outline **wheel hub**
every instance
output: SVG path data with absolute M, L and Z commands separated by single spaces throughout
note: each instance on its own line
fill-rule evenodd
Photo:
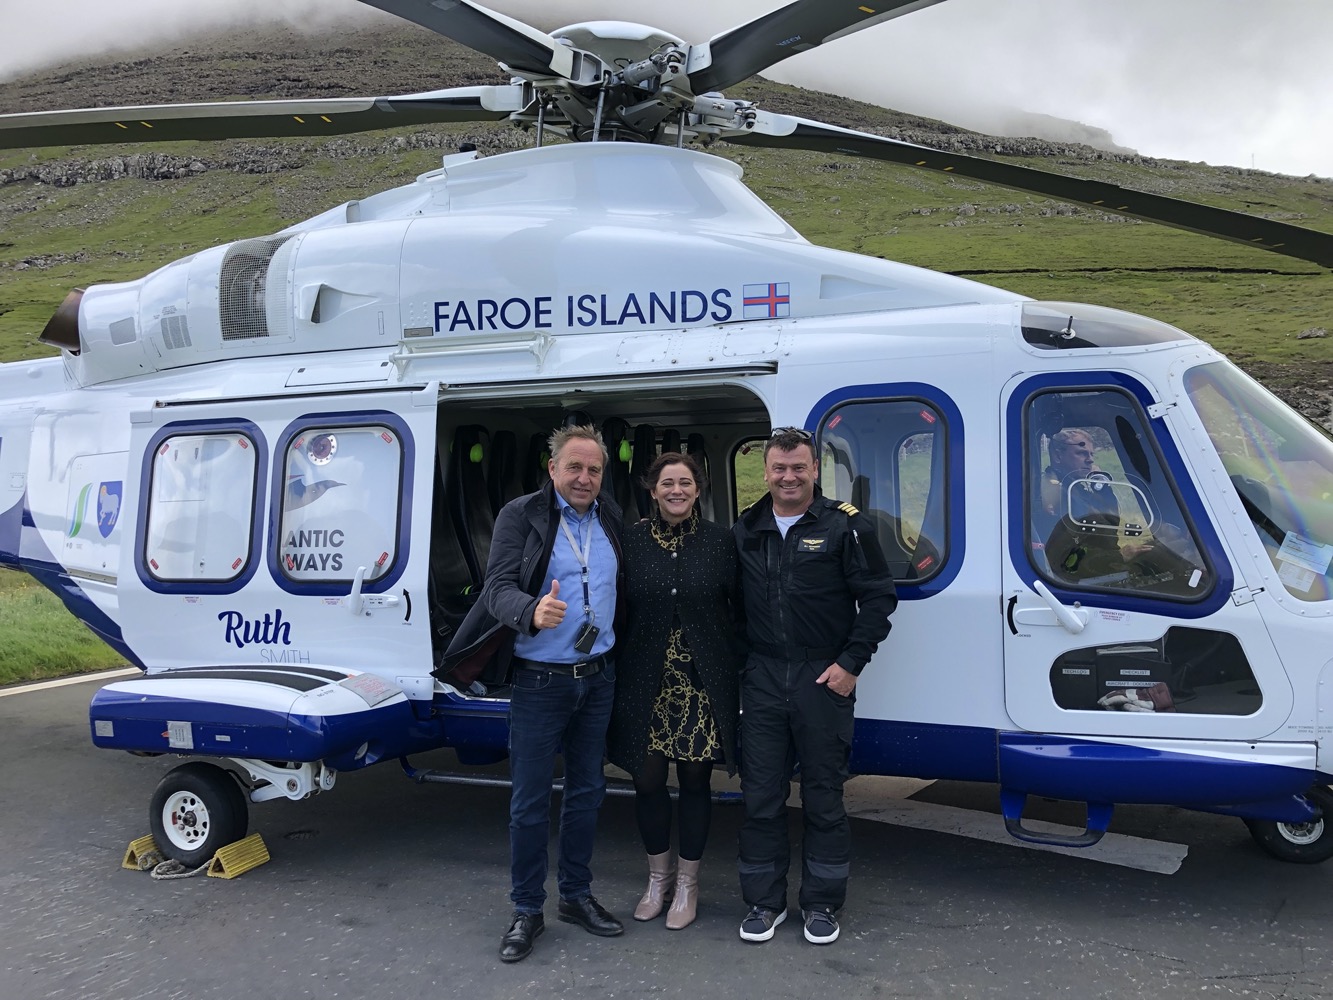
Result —
M 1277 828 L 1283 838 L 1293 844 L 1304 846 L 1316 842 L 1322 836 L 1324 828 L 1324 820 L 1321 818 L 1310 822 L 1296 824 L 1278 823 Z
M 186 791 L 182 791 L 169 796 L 163 808 L 164 830 L 174 845 L 187 850 L 194 849 L 207 838 L 210 827 L 208 809 L 196 794 Z

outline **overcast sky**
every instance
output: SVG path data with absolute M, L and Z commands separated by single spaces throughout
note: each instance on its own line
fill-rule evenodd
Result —
M 766 75 L 989 131 L 1000 112 L 1008 107 L 1075 120 L 1109 131 L 1117 143 L 1153 156 L 1333 177 L 1333 1 L 1315 0 L 950 0 L 796 57 Z M 212 28 L 265 19 L 320 26 L 358 17 L 386 17 L 352 0 L 65 0 L 0 0 L 0 79 L 98 51 L 139 49 L 195 26 Z M 623 0 L 495 0 L 487 5 L 548 30 L 560 24 L 603 17 L 642 20 L 697 42 L 780 5 L 779 0 L 674 0 L 670 3 Z M 423 66 L 422 90 L 437 85 Z

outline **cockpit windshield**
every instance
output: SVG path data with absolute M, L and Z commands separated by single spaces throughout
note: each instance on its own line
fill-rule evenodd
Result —
M 1333 600 L 1333 438 L 1299 416 L 1228 362 L 1215 362 L 1191 369 L 1185 376 L 1185 388 L 1286 590 L 1305 602 Z

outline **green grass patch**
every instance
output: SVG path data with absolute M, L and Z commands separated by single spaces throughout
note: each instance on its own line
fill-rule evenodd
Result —
M 28 577 L 10 570 L 0 570 L 0 686 L 125 666 L 125 660 L 68 613 L 57 597 Z

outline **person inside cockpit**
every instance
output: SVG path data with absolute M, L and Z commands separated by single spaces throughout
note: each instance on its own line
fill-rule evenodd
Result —
M 1096 465 L 1092 435 L 1083 429 L 1066 428 L 1050 436 L 1048 447 L 1050 461 L 1041 478 L 1040 509 L 1033 512 L 1034 542 L 1039 542 L 1048 570 L 1057 581 L 1068 586 L 1141 591 L 1187 596 L 1195 592 L 1206 566 L 1190 536 L 1179 526 L 1156 519 L 1150 510 L 1159 507 L 1145 488 L 1113 476 Z
M 1095 464 L 1095 447 L 1089 433 L 1079 428 L 1065 428 L 1052 435 L 1048 443 L 1049 463 L 1042 475 L 1040 495 L 1042 509 L 1034 514 L 1034 538 L 1047 539 L 1058 522 L 1067 515 L 1078 521 L 1091 512 L 1119 519 L 1118 503 L 1110 486 L 1111 477 Z
M 1070 585 L 1100 585 L 1116 587 L 1129 585 L 1135 560 L 1153 551 L 1153 543 L 1120 537 L 1127 531 L 1136 535 L 1135 526 L 1123 529 L 1120 506 L 1112 476 L 1096 466 L 1094 441 L 1088 431 L 1070 427 L 1054 433 L 1048 441 L 1049 463 L 1041 476 L 1040 509 L 1033 512 L 1033 539 L 1041 541 L 1048 567 L 1057 578 Z

